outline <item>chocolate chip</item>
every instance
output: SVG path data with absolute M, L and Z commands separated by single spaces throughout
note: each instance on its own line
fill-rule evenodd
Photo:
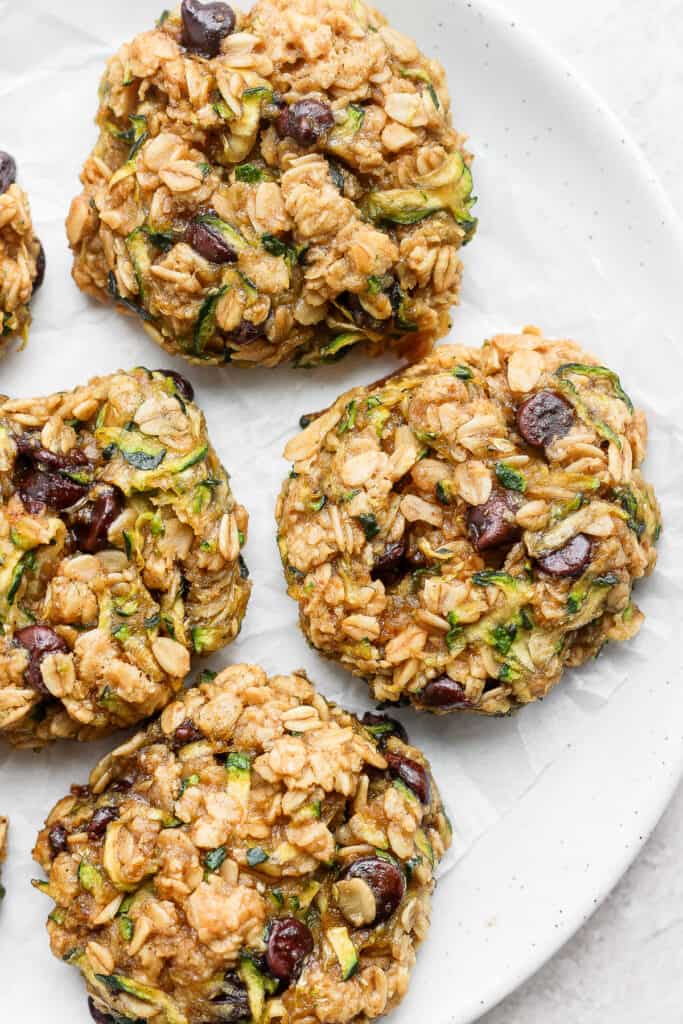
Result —
M 386 545 L 383 552 L 377 557 L 371 570 L 371 580 L 381 580 L 386 586 L 396 583 L 404 573 L 404 560 L 406 552 L 406 542 L 404 538 Z
M 176 729 L 174 733 L 174 746 L 181 747 L 193 742 L 203 739 L 203 734 L 190 719 L 185 719 Z
M 589 538 L 581 533 L 575 536 L 564 546 L 537 559 L 537 563 L 540 569 L 547 574 L 556 578 L 569 577 L 575 577 L 580 576 L 590 562 L 591 558 L 592 544 Z
M 184 241 L 205 259 L 216 264 L 235 263 L 238 258 L 238 253 L 219 233 L 208 225 L 198 221 L 188 224 L 184 234 Z
M 114 1024 L 114 1018 L 110 1015 L 98 1008 L 90 996 L 88 999 L 88 1007 L 92 1018 L 95 1022 L 95 1024 Z
M 134 784 L 136 780 L 134 773 L 132 773 L 122 775 L 115 779 L 108 785 L 111 792 L 128 792 Z
M 43 681 L 41 671 L 41 665 L 44 658 L 51 654 L 60 653 L 68 653 L 69 648 L 63 639 L 49 627 L 42 625 L 32 625 L 17 631 L 14 635 L 14 640 L 29 652 L 29 661 L 24 673 L 25 682 L 38 693 L 44 696 L 49 696 L 49 692 Z
M 376 915 L 374 923 L 380 923 L 388 919 L 396 910 L 404 897 L 406 889 L 405 877 L 402 870 L 394 862 L 375 856 L 367 856 L 358 859 L 351 864 L 344 874 L 343 878 L 358 878 L 365 882 L 372 891 L 376 902 Z
M 48 834 L 48 842 L 52 853 L 54 857 L 68 850 L 68 833 L 64 826 L 60 824 L 53 825 Z
M 428 558 L 420 548 L 414 547 L 408 549 L 405 555 L 406 572 L 415 572 L 428 567 Z
M 264 325 L 257 325 L 250 321 L 246 320 L 242 320 L 236 329 L 228 335 L 229 341 L 241 345 L 245 345 L 251 343 L 260 338 L 264 337 Z
M 58 473 L 33 469 L 21 478 L 17 489 L 20 497 L 27 511 L 31 514 L 36 515 L 47 509 L 61 511 L 71 507 L 83 498 L 87 490 L 86 486 Z
M 275 977 L 289 984 L 299 973 L 305 957 L 312 952 L 314 944 L 312 934 L 305 924 L 293 917 L 276 918 L 272 923 L 269 932 L 266 956 L 268 969 Z
M 182 43 L 188 50 L 211 59 L 219 54 L 222 39 L 231 34 L 235 26 L 235 13 L 227 3 L 215 2 L 203 4 L 196 0 L 183 0 L 181 7 L 182 31 Z
M 43 447 L 37 435 L 26 433 L 14 438 L 19 457 L 15 465 L 15 473 L 18 477 L 17 490 L 28 512 L 32 514 L 38 514 L 47 508 L 57 511 L 61 511 L 74 505 L 86 495 L 88 485 L 70 477 L 69 473 L 75 474 L 88 466 L 88 459 L 82 451 L 74 449 L 65 454 L 54 453 Z
M 0 194 L 5 193 L 8 189 L 16 180 L 16 164 L 14 159 L 11 155 L 4 151 L 0 151 Z
M 37 434 L 29 433 L 23 433 L 13 438 L 20 456 L 31 462 L 50 469 L 69 471 L 88 465 L 88 457 L 79 449 L 75 448 L 65 454 L 55 453 L 43 447 Z
M 540 447 L 549 444 L 554 438 L 566 435 L 572 427 L 574 420 L 574 411 L 572 405 L 559 394 L 551 390 L 543 390 L 533 395 L 520 405 L 517 411 L 517 423 L 520 434 L 529 445 Z
M 466 696 L 463 686 L 445 674 L 428 682 L 420 694 L 420 703 L 426 707 L 438 710 L 447 711 L 470 707 L 471 703 Z
M 301 147 L 309 147 L 314 145 L 327 133 L 334 123 L 334 116 L 329 106 L 315 99 L 309 98 L 298 101 L 282 111 L 275 122 L 277 131 L 282 137 L 287 136 L 292 137 Z
M 108 824 L 119 818 L 119 811 L 117 807 L 113 806 L 105 806 L 96 809 L 86 829 L 88 836 L 91 840 L 96 841 L 104 837 Z
M 522 505 L 522 499 L 515 492 L 504 490 L 494 490 L 484 504 L 470 507 L 467 513 L 467 529 L 473 544 L 478 552 L 512 543 L 518 539 L 522 532 L 515 519 L 515 511 Z
M 39 251 L 36 260 L 36 276 L 33 283 L 32 293 L 34 294 L 41 286 L 44 279 L 46 264 L 45 252 L 42 243 L 39 241 Z
M 109 547 L 108 532 L 111 525 L 124 509 L 125 497 L 119 489 L 112 485 L 98 485 L 91 497 L 74 512 L 70 519 L 70 525 L 81 551 L 94 554 Z
M 422 803 L 429 804 L 431 797 L 431 789 L 429 775 L 425 767 L 416 761 L 393 751 L 387 751 L 385 755 L 390 773 L 400 779 L 408 788 L 412 790 Z

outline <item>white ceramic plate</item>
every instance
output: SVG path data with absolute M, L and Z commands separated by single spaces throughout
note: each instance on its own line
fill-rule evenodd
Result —
M 638 588 L 647 623 L 635 641 L 570 674 L 548 700 L 507 721 L 402 717 L 432 758 L 456 826 L 454 850 L 437 891 L 432 930 L 420 958 L 409 997 L 392 1018 L 394 1024 L 427 1019 L 437 1024 L 467 1024 L 529 976 L 584 921 L 629 864 L 662 811 L 682 771 L 681 586 L 676 574 L 683 548 L 683 359 L 679 342 L 683 241 L 676 219 L 652 174 L 617 122 L 561 62 L 491 8 L 462 0 L 385 0 L 388 14 L 448 67 L 456 124 L 471 133 L 481 229 L 467 251 L 463 305 L 456 315 L 452 338 L 475 345 L 492 332 L 538 322 L 549 334 L 574 336 L 621 372 L 625 386 L 650 415 L 651 443 L 647 469 L 663 500 L 666 524 L 657 576 Z M 92 142 L 96 84 L 105 58 L 119 42 L 151 23 L 158 10 L 150 2 L 73 0 L 56 14 L 51 0 L 27 0 L 2 8 L 3 32 L 0 41 L 0 143 L 17 156 L 47 253 L 48 271 L 28 349 L 0 363 L 0 391 L 21 395 L 54 390 L 121 366 L 171 364 L 134 325 L 84 300 L 70 281 L 62 224 L 82 159 Z M 284 597 L 271 514 L 285 466 L 278 456 L 300 413 L 319 408 L 349 384 L 378 377 L 385 367 L 352 360 L 316 373 L 185 369 L 205 409 L 214 440 L 252 517 L 247 556 L 255 581 L 254 595 L 240 640 L 216 664 L 252 658 L 279 672 L 304 665 L 325 691 L 357 709 L 367 704 L 364 687 L 313 655 L 295 629 L 296 607 Z M 87 1022 L 87 1010 L 78 977 L 49 956 L 43 928 L 46 900 L 30 888 L 30 849 L 43 816 L 72 781 L 82 781 L 106 744 L 18 754 L 0 748 L 0 808 L 12 815 L 11 856 L 5 875 L 8 891 L 0 916 L 0 1006 L 3 1020 L 33 1024 Z

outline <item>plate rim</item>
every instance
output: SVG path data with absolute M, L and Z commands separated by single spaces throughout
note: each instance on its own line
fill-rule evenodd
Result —
M 543 74 L 555 79 L 559 73 L 570 80 L 578 95 L 578 107 L 590 103 L 595 114 L 605 122 L 605 133 L 618 137 L 666 223 L 673 242 L 680 253 L 683 267 L 683 211 L 679 213 L 656 170 L 631 132 L 599 90 L 523 16 L 513 15 L 502 6 L 502 0 L 460 0 L 460 4 L 479 14 L 502 34 L 506 31 L 518 32 Z M 645 824 L 639 814 L 640 829 L 636 840 L 622 848 L 600 889 L 600 895 L 592 900 L 588 907 L 574 899 L 571 912 L 565 913 L 563 923 L 556 927 L 554 935 L 541 946 L 534 944 L 534 952 L 527 956 L 521 972 L 518 965 L 515 979 L 510 985 L 511 970 L 501 971 L 501 981 L 491 987 L 485 997 L 480 999 L 476 1011 L 473 1005 L 448 1016 L 449 1024 L 474 1024 L 501 1004 L 552 960 L 593 916 L 631 867 L 650 839 L 683 779 L 683 750 L 671 760 L 669 773 L 663 777 L 655 790 L 656 796 L 649 804 Z M 487 837 L 485 832 L 472 843 L 458 866 L 475 857 L 479 846 Z
M 503 39 L 503 32 L 516 32 L 515 46 L 523 45 L 541 75 L 555 79 L 569 75 L 579 108 L 589 104 L 602 125 L 605 134 L 624 140 L 624 149 L 656 210 L 666 219 L 668 236 L 675 249 L 683 254 L 683 221 L 644 153 L 609 105 L 592 85 L 531 26 L 503 7 L 503 0 L 459 0 L 459 8 L 468 8 Z M 487 997 L 475 1003 L 462 1004 L 455 1014 L 447 1005 L 439 1007 L 438 1020 L 443 1023 L 472 1024 L 497 1005 L 549 961 L 588 919 L 617 883 L 640 852 L 663 813 L 683 775 L 683 750 L 677 759 L 670 757 L 667 776 L 659 776 L 653 799 L 649 800 L 640 837 L 634 831 L 632 844 L 627 848 L 619 844 L 609 856 L 613 871 L 600 875 L 600 899 L 589 903 L 590 888 L 587 884 L 582 891 L 586 899 L 572 902 L 572 913 L 565 914 L 562 927 L 544 937 L 543 947 L 538 955 L 530 955 L 528 949 L 512 970 L 502 964 L 498 984 L 490 983 L 482 993 Z M 477 858 L 479 846 L 487 838 L 485 833 L 474 841 L 456 869 Z M 252 659 L 239 657 L 244 652 L 229 648 L 222 654 L 226 665 Z M 77 983 L 71 978 L 64 977 L 60 994 Z M 515 807 L 524 802 L 524 795 L 515 800 Z M 182 361 L 173 360 L 172 365 L 182 368 Z M 370 0 L 384 7 L 384 0 Z M 447 904 L 443 909 L 446 915 L 449 911 Z M 457 967 L 451 959 L 451 970 Z M 448 969 L 448 960 L 442 963 Z M 478 151 L 485 155 L 480 145 Z M 361 698 L 365 702 L 364 691 Z

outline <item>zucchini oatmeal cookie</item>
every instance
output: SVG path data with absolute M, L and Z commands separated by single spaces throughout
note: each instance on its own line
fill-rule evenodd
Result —
M 656 498 L 639 471 L 646 445 L 646 421 L 622 389 L 617 375 L 570 341 L 549 341 L 529 327 L 521 336 L 499 335 L 479 349 L 443 345 L 419 364 L 370 386 L 349 391 L 311 422 L 284 450 L 294 467 L 282 490 L 277 509 L 280 548 L 289 594 L 299 602 L 301 626 L 313 646 L 367 679 L 375 699 L 440 712 L 467 709 L 496 715 L 543 697 L 558 681 L 564 667 L 580 665 L 610 640 L 624 640 L 637 633 L 643 617 L 631 600 L 632 583 L 654 569 L 660 521 Z
M 16 184 L 16 162 L 10 154 L 0 150 L 0 353 L 4 350 L 10 338 L 18 335 L 26 342 L 31 321 L 31 315 L 29 306 L 33 293 L 42 285 L 45 269 L 45 254 L 41 243 L 35 236 L 31 217 L 28 197 L 22 188 Z
M 302 673 L 268 677 L 258 666 L 236 665 L 185 693 L 145 730 L 108 756 L 94 769 L 88 786 L 76 786 L 51 812 L 33 853 L 49 880 L 33 883 L 56 902 L 47 924 L 53 954 L 79 967 L 87 984 L 93 1018 L 100 1024 L 143 1019 L 159 1024 L 196 1024 L 280 1021 L 290 1024 L 368 1022 L 395 1006 L 406 992 L 416 950 L 428 929 L 434 869 L 450 843 L 450 828 L 425 757 L 409 744 L 400 724 L 380 715 L 366 715 L 363 723 L 319 695 Z
M 139 721 L 163 707 L 176 693 L 190 669 L 190 653 L 212 652 L 228 644 L 238 633 L 251 588 L 239 549 L 246 536 L 248 513 L 233 499 L 228 477 L 208 439 L 204 415 L 194 403 L 191 384 L 173 371 L 138 369 L 93 379 L 86 386 L 38 400 L 0 400 L 0 730 L 14 744 L 35 746 L 56 738 L 85 738 Z
M 73 200 L 67 223 L 75 281 L 82 290 L 139 314 L 149 335 L 167 350 L 197 361 L 274 365 L 295 355 L 301 366 L 335 359 L 361 341 L 376 353 L 387 347 L 418 359 L 448 327 L 449 308 L 457 302 L 461 273 L 458 249 L 474 235 L 472 181 L 464 137 L 453 129 L 444 69 L 360 0 L 259 0 L 248 14 L 236 13 L 225 4 L 185 0 L 180 8 L 123 46 L 109 62 L 102 81 L 97 121 L 101 134 L 82 171 L 83 192 Z

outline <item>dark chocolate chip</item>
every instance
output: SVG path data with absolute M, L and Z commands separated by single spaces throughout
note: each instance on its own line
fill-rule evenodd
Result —
M 211 59 L 219 54 L 222 39 L 231 34 L 235 26 L 235 15 L 233 10 L 227 3 L 215 2 L 203 4 L 196 0 L 183 0 L 181 7 L 182 31 L 182 43 L 188 50 Z
M 564 546 L 537 559 L 537 564 L 542 571 L 551 576 L 559 578 L 566 577 L 576 577 L 581 575 L 590 562 L 591 558 L 592 544 L 589 538 L 585 534 L 579 533 Z
M 429 804 L 431 797 L 431 789 L 429 775 L 425 767 L 416 761 L 393 751 L 387 751 L 385 755 L 390 773 L 400 779 L 418 798 L 423 804 Z
M 327 133 L 334 123 L 334 116 L 329 106 L 313 98 L 307 98 L 299 101 L 282 111 L 276 121 L 276 129 L 281 136 L 290 136 L 302 147 L 309 147 L 314 145 Z
M 536 393 L 520 405 L 517 411 L 517 423 L 520 434 L 529 445 L 540 447 L 549 444 L 554 438 L 566 435 L 572 427 L 574 420 L 574 411 L 572 405 L 558 393 L 547 389 Z
M 380 923 L 388 919 L 396 910 L 404 897 L 406 889 L 406 883 L 404 873 L 398 865 L 391 861 L 375 856 L 367 856 L 354 861 L 344 873 L 344 878 L 358 878 L 364 881 L 372 891 L 376 902 L 376 915 L 374 923 Z
M 463 686 L 445 674 L 428 682 L 420 694 L 420 702 L 423 706 L 437 710 L 447 711 L 470 707 L 471 703 L 466 696 Z
M 272 923 L 269 931 L 266 956 L 268 969 L 276 977 L 288 984 L 297 977 L 305 957 L 312 952 L 314 944 L 312 935 L 307 926 L 297 919 L 292 917 L 276 918 Z
M 49 692 L 43 681 L 40 667 L 44 658 L 51 654 L 60 653 L 67 653 L 69 649 L 64 640 L 52 629 L 43 625 L 32 625 L 17 631 L 14 635 L 14 640 L 29 652 L 29 662 L 24 674 L 27 684 L 43 696 L 49 696 Z
M 5 193 L 8 189 L 16 180 L 16 164 L 14 159 L 11 155 L 4 151 L 0 151 L 0 194 Z
M 515 519 L 515 511 L 522 505 L 522 500 L 516 492 L 504 490 L 494 490 L 484 504 L 470 507 L 467 513 L 467 529 L 473 544 L 478 552 L 512 543 L 518 539 L 522 532 Z

